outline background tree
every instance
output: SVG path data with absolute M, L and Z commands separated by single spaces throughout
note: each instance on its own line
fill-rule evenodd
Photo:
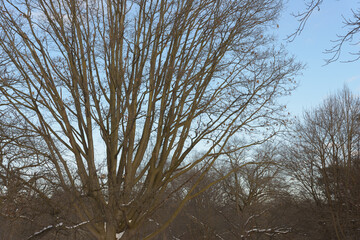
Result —
M 176 238 L 181 239 L 274 239 L 296 239 L 296 234 L 292 234 L 292 221 L 287 220 L 293 213 L 286 203 L 287 199 L 290 195 L 286 193 L 286 188 L 285 184 L 279 184 L 281 181 L 281 175 L 280 168 L 276 165 L 279 155 L 275 153 L 275 148 L 268 145 L 253 149 L 248 149 L 224 157 L 223 161 L 206 174 L 199 187 L 205 186 L 212 182 L 214 178 L 220 178 L 229 173 L 230 169 L 234 172 L 227 178 L 225 182 L 219 182 L 199 196 L 189 201 L 179 215 L 166 231 L 166 239 Z M 154 222 L 161 224 L 163 217 L 169 210 L 165 208 L 160 215 L 154 217 Z M 174 198 L 174 201 L 179 201 L 180 198 Z M 191 181 L 186 188 L 192 185 Z
M 284 121 L 283 107 L 276 102 L 278 97 L 288 94 L 295 87 L 291 79 L 301 67 L 288 57 L 283 49 L 274 48 L 273 37 L 266 35 L 266 30 L 274 25 L 282 3 L 277 0 L 213 1 L 179 0 L 173 1 L 135 1 L 21 0 L 17 1 L 5 0 L 0 3 L 0 74 L 1 107 L 15 116 L 18 124 L 7 124 L 10 129 L 25 133 L 28 137 L 21 143 L 11 138 L 7 140 L 21 151 L 29 149 L 40 157 L 27 157 L 22 161 L 11 162 L 11 157 L 2 154 L 2 165 L 19 169 L 18 180 L 25 184 L 34 195 L 53 205 L 59 192 L 68 197 L 68 205 L 76 214 L 76 224 L 86 228 L 97 239 L 151 238 L 167 227 L 187 202 L 202 192 L 197 187 L 219 156 L 265 141 L 275 135 Z M 168 191 L 169 184 L 201 163 L 200 171 L 196 179 L 165 222 L 155 231 L 147 236 L 134 235 L 145 222 L 149 219 L 172 193 Z M 247 134 L 246 144 L 231 149 L 225 148 L 230 139 L 241 131 Z M 52 228 L 74 224 L 68 219 L 56 218 Z M 206 150 L 194 159 L 189 157 L 199 146 Z
M 316 204 L 317 208 L 324 211 L 320 220 L 323 224 L 325 228 L 330 228 L 331 231 L 328 230 L 328 237 L 336 236 L 337 239 L 354 238 L 358 235 L 360 210 L 357 203 L 360 199 L 359 182 L 359 157 L 360 123 L 359 119 L 360 109 L 360 101 L 359 97 L 351 93 L 348 88 L 344 88 L 341 92 L 331 96 L 325 100 L 323 104 L 313 110 L 305 112 L 303 120 L 298 122 L 288 151 L 289 167 L 292 176 L 301 186 L 299 193 L 304 193 L 305 198 L 311 198 Z

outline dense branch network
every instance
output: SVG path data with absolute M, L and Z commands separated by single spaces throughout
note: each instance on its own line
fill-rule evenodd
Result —
M 12 161 L 8 154 L 1 163 L 5 172 L 20 166 L 18 175 L 21 182 L 50 202 L 53 190 L 59 188 L 68 194 L 81 222 L 90 221 L 86 226 L 97 238 L 112 239 L 116 232 L 133 231 L 159 208 L 169 196 L 168 185 L 180 176 L 199 166 L 195 183 L 169 220 L 160 229 L 164 229 L 188 200 L 196 196 L 195 187 L 218 158 L 223 154 L 263 142 L 276 134 L 284 123 L 283 107 L 275 102 L 278 97 L 289 94 L 295 86 L 291 78 L 302 67 L 286 56 L 285 50 L 274 48 L 272 36 L 266 36 L 266 31 L 275 21 L 282 2 L 273 0 L 241 1 L 127 1 L 27 0 L 14 2 L 9 0 L 0 2 L 0 71 L 1 110 L 9 113 L 9 119 L 16 119 L 19 124 L 3 123 L 10 129 L 5 135 L 2 149 L 13 147 L 30 152 L 35 158 L 22 157 L 22 161 Z M 246 133 L 246 144 L 230 149 L 225 147 L 230 139 L 240 133 Z M 195 158 L 189 159 L 195 150 L 203 152 Z M 51 186 L 44 192 L 43 185 Z

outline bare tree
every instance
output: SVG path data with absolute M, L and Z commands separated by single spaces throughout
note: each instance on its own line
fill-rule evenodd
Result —
M 292 233 L 292 222 L 287 221 L 287 211 L 289 207 L 284 208 L 285 203 L 284 198 L 290 195 L 284 196 L 286 189 L 286 184 L 280 184 L 281 175 L 280 166 L 276 164 L 278 155 L 274 147 L 268 145 L 257 148 L 255 152 L 248 150 L 239 152 L 239 154 L 233 154 L 223 157 L 229 161 L 223 161 L 208 172 L 198 187 L 200 188 L 212 182 L 214 178 L 220 178 L 229 173 L 229 167 L 233 173 L 226 180 L 217 183 L 211 188 L 207 190 L 196 198 L 190 200 L 176 219 L 166 231 L 167 238 L 186 239 L 274 239 L 294 239 L 296 235 Z M 162 215 L 155 217 L 154 222 L 161 223 Z M 170 210 L 163 209 L 163 215 Z M 193 184 L 190 181 L 186 187 L 187 188 Z
M 229 167 L 231 172 L 233 172 L 231 176 L 223 181 L 225 191 L 230 201 L 232 201 L 236 207 L 238 214 L 240 215 L 243 209 L 255 203 L 260 203 L 264 201 L 269 201 L 271 198 L 271 194 L 273 189 L 276 184 L 276 178 L 280 177 L 280 167 L 276 158 L 277 154 L 276 150 L 273 146 L 265 145 L 258 149 L 256 149 L 252 156 L 241 156 L 243 155 L 247 155 L 242 152 L 228 154 Z M 244 166 L 248 161 L 250 164 Z
M 222 186 L 226 203 L 228 208 L 227 218 L 233 227 L 232 232 L 238 232 L 238 238 L 245 239 L 270 239 L 276 236 L 277 239 L 288 238 L 291 233 L 291 227 L 285 223 L 281 223 L 283 216 L 274 210 L 278 208 L 287 189 L 286 185 L 282 178 L 282 167 L 280 163 L 279 153 L 275 145 L 269 144 L 265 144 L 253 150 L 250 154 L 245 151 L 239 152 L 235 154 L 228 154 L 229 167 L 233 172 L 230 177 L 223 181 Z M 251 164 L 242 165 L 247 162 Z M 232 219 L 238 220 L 232 222 Z
M 288 153 L 289 163 L 292 175 L 301 185 L 306 195 L 311 197 L 319 208 L 323 208 L 329 213 L 329 217 L 323 221 L 331 224 L 337 239 L 342 239 L 354 237 L 359 234 L 360 214 L 358 203 L 359 199 L 359 156 L 360 124 L 359 120 L 360 108 L 360 99 L 349 91 L 349 89 L 345 88 L 341 92 L 326 99 L 322 105 L 310 111 L 305 112 L 303 120 L 297 124 Z
M 219 157 L 223 154 L 266 141 L 277 133 L 285 118 L 283 107 L 275 101 L 279 97 L 287 94 L 295 87 L 292 78 L 301 67 L 288 57 L 283 49 L 275 49 L 273 38 L 265 32 L 274 25 L 282 3 L 278 0 L 212 1 L 176 0 L 169 1 L 81 0 L 5 0 L 0 3 L 0 74 L 1 108 L 13 113 L 20 125 L 6 126 L 29 134 L 28 140 L 20 143 L 10 138 L 11 143 L 21 149 L 32 149 L 40 158 L 28 158 L 23 162 L 16 161 L 12 164 L 22 165 L 19 179 L 36 194 L 50 202 L 57 188 L 63 191 L 77 215 L 78 223 L 99 239 L 122 239 L 139 238 L 136 232 L 173 192 L 167 192 L 169 184 L 201 163 L 197 177 L 170 216 L 155 232 L 141 238 L 150 239 L 166 228 L 188 200 L 198 195 L 197 185 Z M 247 143 L 234 149 L 225 148 L 229 140 L 238 133 L 246 134 Z M 196 159 L 188 158 L 198 148 L 206 149 Z M 10 159 L 5 154 L 1 163 L 9 165 Z M 52 229 L 68 223 L 55 222 Z

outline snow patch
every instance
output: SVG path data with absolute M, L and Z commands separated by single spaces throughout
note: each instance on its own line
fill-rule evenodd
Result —
M 120 207 L 127 207 L 131 205 L 134 201 L 136 199 L 133 199 L 127 203 L 120 204 Z
M 50 225 L 46 227 L 45 227 L 39 231 L 36 232 L 28 238 L 27 238 L 28 240 L 33 238 L 49 230 L 50 230 L 55 227 L 55 228 L 58 227 L 62 226 L 63 224 L 64 223 L 59 223 L 55 225 Z
M 26 239 L 29 240 L 33 238 L 36 237 L 41 234 L 45 232 L 54 228 L 61 227 L 64 225 L 61 221 L 60 223 L 59 223 L 55 225 L 50 225 L 46 227 L 45 227 L 39 231 L 36 232 Z M 79 227 L 90 222 L 91 221 L 86 221 L 82 222 L 78 224 L 71 226 L 63 226 L 67 229 L 74 229 Z
M 66 226 L 67 229 L 74 229 L 85 224 L 89 223 L 91 221 L 86 221 L 82 222 L 78 224 L 71 226 Z
M 116 239 L 119 240 L 120 240 L 124 233 L 125 232 L 119 232 L 121 233 L 116 233 Z

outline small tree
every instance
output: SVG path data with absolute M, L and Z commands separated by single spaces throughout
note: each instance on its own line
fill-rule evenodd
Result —
M 36 150 L 39 158 L 27 158 L 33 165 L 23 165 L 20 179 L 25 185 L 32 175 L 50 177 L 32 178 L 34 184 L 26 184 L 38 195 L 50 202 L 56 189 L 60 188 L 68 197 L 81 225 L 85 227 L 98 239 L 132 238 L 145 221 L 159 208 L 168 197 L 167 187 L 173 181 L 206 160 L 208 164 L 203 164 L 198 177 L 169 218 L 160 228 L 145 238 L 150 239 L 167 227 L 188 200 L 196 196 L 195 188 L 220 155 L 237 150 L 224 148 L 229 140 L 241 130 L 248 135 L 247 146 L 263 142 L 275 134 L 284 120 L 281 107 L 276 101 L 278 97 L 289 93 L 295 87 L 291 79 L 301 66 L 286 56 L 284 49 L 275 49 L 272 36 L 266 36 L 266 29 L 273 26 L 282 4 L 279 0 L 212 1 L 175 0 L 169 1 L 81 0 L 21 0 L 17 1 L 5 0 L 0 2 L 0 73 L 1 109 L 13 114 L 23 124 L 7 126 L 28 133 L 29 142 L 9 141 L 18 148 Z M 199 145 L 206 150 L 193 161 L 188 158 Z M 1 164 L 8 164 L 10 158 L 3 156 Z

